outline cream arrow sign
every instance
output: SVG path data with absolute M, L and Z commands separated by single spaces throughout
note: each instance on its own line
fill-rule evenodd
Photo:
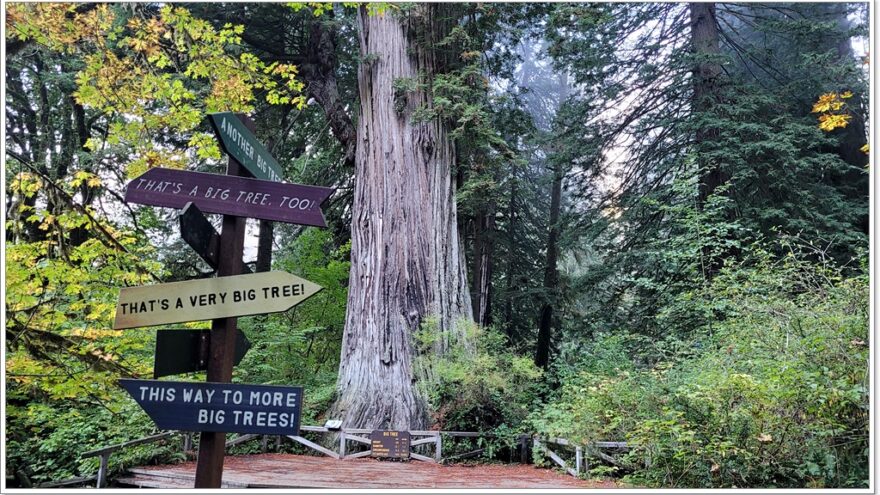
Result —
M 252 315 L 286 311 L 318 292 L 323 288 L 304 279 L 282 271 L 271 272 L 193 280 L 121 289 L 113 329 L 121 329 Z

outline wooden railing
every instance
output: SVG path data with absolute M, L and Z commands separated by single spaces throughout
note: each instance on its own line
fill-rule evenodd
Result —
M 543 452 L 552 460 L 572 476 L 579 477 L 580 473 L 589 471 L 589 457 L 596 457 L 616 466 L 621 466 L 620 461 L 609 455 L 604 453 L 599 449 L 627 449 L 629 445 L 625 442 L 616 442 L 600 441 L 583 444 L 576 444 L 564 438 L 553 438 L 533 436 L 533 447 L 536 452 Z M 549 448 L 547 444 L 554 444 L 574 448 L 575 456 L 573 467 L 556 452 Z
M 535 450 L 542 452 L 571 475 L 576 477 L 589 470 L 588 457 L 596 457 L 615 465 L 621 465 L 617 459 L 600 451 L 600 449 L 626 449 L 626 442 L 595 442 L 584 445 L 577 445 L 564 438 L 551 438 L 523 434 L 515 436 L 520 456 L 520 462 L 524 464 L 529 461 L 527 453 L 530 438 Z M 117 451 L 134 446 L 165 440 L 175 436 L 182 436 L 184 455 L 193 455 L 193 432 L 169 431 L 92 450 L 82 454 L 81 458 L 100 457 L 98 475 L 82 478 L 75 478 L 43 484 L 38 487 L 57 487 L 96 482 L 96 488 L 107 487 L 110 456 Z M 349 443 L 371 446 L 371 440 L 363 435 L 368 435 L 374 430 L 346 428 L 331 429 L 321 426 L 301 426 L 299 431 L 314 433 L 334 433 L 339 435 L 338 450 L 332 450 L 298 435 L 288 435 L 287 438 L 324 455 L 337 459 L 350 459 L 369 456 L 372 449 L 349 453 Z M 494 433 L 426 430 L 408 430 L 411 437 L 422 437 L 412 441 L 409 446 L 433 445 L 433 457 L 410 451 L 410 457 L 423 462 L 440 463 L 443 459 L 443 438 L 496 438 Z M 268 442 L 272 437 L 276 438 L 276 447 L 280 447 L 282 436 L 245 434 L 226 441 L 227 448 L 257 439 L 262 439 L 262 452 L 268 452 Z M 575 449 L 574 463 L 567 461 L 557 452 L 551 449 L 548 444 L 560 445 Z M 444 458 L 446 460 L 461 459 L 478 455 L 484 452 L 485 448 L 478 449 Z

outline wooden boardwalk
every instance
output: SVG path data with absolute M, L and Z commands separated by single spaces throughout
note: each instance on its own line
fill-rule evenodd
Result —
M 532 465 L 455 465 L 447 466 L 415 461 L 409 462 L 381 461 L 367 458 L 338 460 L 326 457 L 279 454 L 262 454 L 227 457 L 224 465 L 223 488 L 343 488 L 366 489 L 453 488 L 511 488 L 556 489 L 615 488 L 615 483 L 584 481 L 544 468 L 539 468 Z M 158 488 L 193 488 L 195 462 L 181 464 L 132 468 L 127 475 L 116 480 L 119 485 Z

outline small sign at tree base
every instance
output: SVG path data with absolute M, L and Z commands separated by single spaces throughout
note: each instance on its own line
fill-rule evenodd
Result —
M 410 450 L 411 434 L 407 431 L 373 430 L 370 435 L 371 447 L 371 457 L 407 460 L 410 458 Z

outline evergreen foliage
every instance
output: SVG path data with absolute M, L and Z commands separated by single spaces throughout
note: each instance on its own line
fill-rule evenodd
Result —
M 431 95 L 414 120 L 444 122 L 455 145 L 456 202 L 476 322 L 458 322 L 467 338 L 441 357 L 429 351 L 442 336 L 427 320 L 412 338 L 422 378 L 415 386 L 431 408 L 432 428 L 497 432 L 483 456 L 503 459 L 515 433 L 540 433 L 580 442 L 627 441 L 631 448 L 591 462 L 591 476 L 609 476 L 647 487 L 867 487 L 869 474 L 868 61 L 857 52 L 868 36 L 868 5 L 853 3 L 704 4 L 700 23 L 689 3 L 442 4 L 430 26 L 410 4 L 368 4 L 369 15 L 396 16 L 407 28 L 418 55 L 436 58 L 437 73 L 392 83 L 400 112 L 415 91 Z M 98 458 L 80 459 L 81 452 L 155 433 L 148 418 L 115 383 L 120 377 L 150 377 L 155 339 L 152 329 L 111 331 L 118 288 L 215 275 L 177 234 L 177 211 L 124 204 L 124 183 L 154 166 L 221 173 L 225 160 L 204 117 L 214 111 L 247 112 L 256 123 L 256 134 L 282 165 L 285 181 L 337 188 L 325 208 L 328 230 L 277 224 L 270 235 L 273 269 L 288 271 L 325 287 L 318 295 L 286 313 L 239 319 L 253 347 L 234 372 L 234 382 L 305 386 L 304 424 L 320 424 L 334 401 L 349 287 L 358 87 L 358 66 L 376 61 L 358 56 L 357 4 L 311 3 L 284 4 L 8 4 L 6 21 L 5 364 L 7 486 L 23 486 L 96 473 Z M 176 442 L 140 446 L 113 455 L 111 469 L 184 459 Z M 535 365 L 536 351 L 546 344 L 547 369 Z M 174 379 L 204 380 L 198 372 Z

